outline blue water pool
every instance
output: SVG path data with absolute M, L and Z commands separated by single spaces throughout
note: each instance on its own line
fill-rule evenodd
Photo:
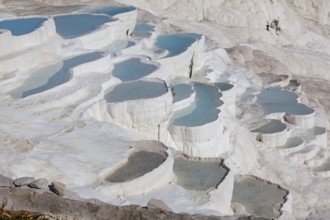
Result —
M 103 56 L 103 52 L 95 52 L 87 54 L 82 55 L 69 59 L 65 60 L 63 63 L 57 64 L 52 67 L 53 69 L 48 68 L 48 67 L 42 70 L 37 74 L 35 74 L 23 83 L 24 84 L 13 93 L 18 95 L 22 98 L 29 96 L 46 91 L 66 82 L 70 80 L 72 76 L 71 77 L 70 69 L 81 64 L 99 59 Z
M 105 95 L 105 100 L 108 102 L 119 102 L 132 100 L 143 99 L 153 98 L 158 97 L 164 94 L 168 91 L 168 89 L 165 83 L 152 81 L 144 81 L 140 80 L 142 81 L 133 81 L 119 84 L 111 91 Z
M 177 178 L 177 183 L 183 187 L 190 190 L 204 191 L 209 189 L 213 187 L 217 187 L 228 173 L 228 169 L 222 166 L 219 161 L 208 161 L 190 160 L 183 158 L 179 158 L 174 160 L 173 170 Z
M 10 20 L 6 20 L 0 21 L 0 29 L 6 29 L 10 31 L 11 31 L 12 35 L 18 36 L 27 34 L 32 32 L 38 28 L 42 26 L 43 22 L 47 20 L 47 18 L 37 17 L 35 18 L 21 18 Z
M 221 90 L 219 91 L 227 91 L 233 88 L 235 86 L 229 83 L 223 82 L 218 82 L 214 84 Z
M 147 23 L 145 22 L 137 22 L 134 30 L 132 34 L 133 34 L 133 37 L 142 38 L 147 38 L 151 36 L 153 31 L 155 30 L 155 26 Z
M 304 105 L 305 104 L 298 103 L 297 98 L 298 100 L 298 96 L 294 93 L 274 87 L 275 88 L 268 88 L 261 90 L 260 94 L 257 95 L 257 103 L 258 103 L 263 107 L 265 114 L 284 112 L 291 114 L 298 115 L 305 115 L 310 114 L 314 112 L 314 110 Z
M 135 45 L 136 44 L 132 41 L 124 40 L 117 40 L 113 41 L 107 48 L 105 48 L 112 57 L 116 56 L 116 53 L 124 49 Z
M 109 17 L 110 16 L 102 15 L 79 14 L 70 14 L 66 15 L 62 15 L 54 17 L 56 28 L 57 33 L 64 38 L 67 39 L 75 38 L 89 33 L 95 30 L 102 25 L 108 22 L 114 21 L 115 20 Z
M 114 16 L 120 14 L 125 13 L 136 10 L 136 8 L 131 6 L 118 7 L 114 6 L 107 6 L 105 7 L 99 7 L 87 9 L 88 12 L 96 14 L 105 14 L 110 16 Z
M 202 35 L 197 34 L 193 33 L 181 33 L 183 34 L 164 35 L 160 35 L 156 40 L 155 45 L 159 48 L 164 49 L 169 51 L 169 54 L 165 57 L 169 57 L 178 55 L 182 53 L 188 49 L 193 43 L 201 39 Z
M 189 98 L 194 92 L 192 85 L 188 84 L 176 84 L 172 86 L 173 92 L 173 103 Z
M 217 88 L 213 86 L 201 83 L 194 83 L 193 85 L 196 92 L 195 100 L 194 104 L 186 108 L 176 111 L 173 115 L 170 121 L 171 125 L 182 126 L 198 126 L 215 121 L 218 117 L 218 113 L 221 112 L 217 108 L 224 103 L 220 99 L 221 94 L 219 93 Z
M 271 120 L 269 123 L 263 126 L 252 131 L 253 132 L 257 132 L 265 134 L 268 134 L 280 132 L 284 131 L 287 127 L 285 124 L 278 120 Z
M 127 81 L 136 80 L 141 78 L 155 71 L 158 67 L 154 65 L 141 62 L 140 58 L 131 58 L 115 64 L 112 73 L 112 75 L 118 78 L 123 81 Z

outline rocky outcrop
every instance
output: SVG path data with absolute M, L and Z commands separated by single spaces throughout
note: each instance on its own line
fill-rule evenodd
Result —
M 16 187 L 12 185 L 13 181 L 9 178 L 2 176 L 0 176 L 0 207 L 0 216 L 11 216 L 15 217 L 19 216 L 30 217 L 30 219 L 56 219 L 71 220 L 75 219 L 86 220 L 92 219 L 97 220 L 145 219 L 156 219 L 187 220 L 191 219 L 198 220 L 246 220 L 250 219 L 257 220 L 262 220 L 265 218 L 258 218 L 250 216 L 233 216 L 229 217 L 209 216 L 178 214 L 172 212 L 162 201 L 154 199 L 150 200 L 147 207 L 143 207 L 135 205 L 127 206 L 116 206 L 93 199 L 94 200 L 76 200 L 60 196 L 50 191 L 46 189 L 40 189 L 25 187 Z M 60 192 L 65 191 L 65 185 L 58 182 L 54 182 L 50 185 L 50 189 L 55 188 Z M 42 179 L 38 179 L 29 184 L 38 186 L 43 185 L 48 180 Z

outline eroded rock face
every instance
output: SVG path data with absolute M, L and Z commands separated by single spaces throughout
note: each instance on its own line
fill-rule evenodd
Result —
M 44 192 L 41 192 L 35 189 L 28 188 L 11 187 L 13 188 L 0 188 L 0 213 L 8 213 L 13 216 L 22 215 L 22 213 L 31 216 L 43 216 L 47 219 L 70 219 L 91 220 L 89 219 L 100 220 L 142 219 L 149 220 L 157 219 L 186 220 L 192 219 L 199 220 L 246 220 L 251 219 L 258 220 L 258 219 L 262 220 L 265 218 L 257 218 L 249 216 L 241 216 L 224 217 L 206 216 L 182 214 L 177 214 L 165 209 L 160 208 L 146 208 L 134 205 L 128 206 L 121 206 L 119 207 L 97 201 L 81 201 L 64 198 L 48 191 Z M 155 203 L 151 201 L 150 204 Z M 58 183 L 54 185 L 59 185 Z
M 15 179 L 14 182 L 13 182 L 16 187 L 24 186 L 28 185 L 34 181 L 36 179 L 33 177 L 22 177 Z

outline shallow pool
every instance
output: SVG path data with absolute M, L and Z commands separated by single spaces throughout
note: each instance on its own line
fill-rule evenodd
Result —
M 120 62 L 115 64 L 112 73 L 112 75 L 118 78 L 122 81 L 127 81 L 136 80 L 148 75 L 158 69 L 159 68 L 155 65 L 150 64 L 142 62 L 140 58 L 132 58 Z
M 110 16 L 102 15 L 79 14 L 70 14 L 66 15 L 62 15 L 54 17 L 56 28 L 57 33 L 64 38 L 67 39 L 75 38 L 89 33 L 95 30 L 104 24 L 108 22 L 114 21 L 115 20 L 109 17 Z
M 221 94 L 219 93 L 217 88 L 213 86 L 201 83 L 194 83 L 193 86 L 196 93 L 195 99 L 195 103 L 194 103 L 188 107 L 179 110 L 175 112 L 171 118 L 170 124 L 178 126 L 198 126 L 215 121 L 218 117 L 218 113 L 221 112 L 217 108 L 224 103 L 220 99 Z
M 155 44 L 156 47 L 167 50 L 169 52 L 166 57 L 169 57 L 178 55 L 182 53 L 188 49 L 193 43 L 201 39 L 202 35 L 197 34 L 193 33 L 184 33 L 180 34 L 166 35 L 161 35 L 157 37 Z
M 304 143 L 303 139 L 302 139 L 299 137 L 291 137 L 289 138 L 288 138 L 286 143 L 282 146 L 278 147 L 284 149 L 292 148 L 302 145 Z
M 137 22 L 134 30 L 132 34 L 134 36 L 132 37 L 141 38 L 147 38 L 151 36 L 155 29 L 155 26 L 145 22 Z
M 240 181 L 235 181 L 233 193 L 232 202 L 238 203 L 244 206 L 247 212 L 254 215 L 271 219 L 278 217 L 278 212 L 274 211 L 275 208 L 280 209 L 280 204 L 284 202 L 284 197 L 286 196 L 287 192 L 276 185 L 270 184 L 264 181 L 262 181 L 252 177 L 248 177 Z
M 21 18 L 9 20 L 6 20 L 0 21 L 0 29 L 6 29 L 10 31 L 11 31 L 12 35 L 17 36 L 24 35 L 32 32 L 38 28 L 42 26 L 43 22 L 47 20 L 47 18 L 37 17 L 33 18 Z
M 165 161 L 166 157 L 165 153 L 163 154 L 155 152 L 139 151 L 138 151 L 129 156 L 127 163 L 122 166 L 113 173 L 108 177 L 107 176 L 106 181 L 113 183 L 123 182 L 131 180 L 139 177 L 153 170 L 163 163 Z
M 152 81 L 144 81 L 140 80 L 142 81 L 134 81 L 130 82 L 122 83 L 116 86 L 115 88 L 105 95 L 105 100 L 108 102 L 119 102 L 132 100 L 143 99 L 153 98 L 158 97 L 164 94 L 168 91 L 168 89 L 165 83 Z
M 218 82 L 214 84 L 220 89 L 220 91 L 224 92 L 222 91 L 227 91 L 233 88 L 235 86 L 229 83 L 223 82 Z
M 194 92 L 192 85 L 188 84 L 176 84 L 172 86 L 173 94 L 173 103 L 189 98 Z
M 208 161 L 192 160 L 188 160 L 184 158 L 179 158 L 174 160 L 174 165 L 173 170 L 177 178 L 177 183 L 183 187 L 190 190 L 203 191 L 207 190 L 213 187 L 217 187 L 227 174 L 229 170 L 222 166 L 219 161 Z
M 271 120 L 270 122 L 263 126 L 252 131 L 253 132 L 257 132 L 265 134 L 269 134 L 276 133 L 284 131 L 287 127 L 286 124 L 285 124 L 278 120 Z
M 50 67 L 45 68 L 39 71 L 25 81 L 22 86 L 15 90 L 11 93 L 14 97 L 23 98 L 29 96 L 46 91 L 64 83 L 70 80 L 72 76 L 70 72 L 70 69 L 81 64 L 99 59 L 103 56 L 103 52 L 95 52 L 86 54 L 65 60 L 61 62 Z
M 269 114 L 273 113 L 284 112 L 295 115 L 305 115 L 310 114 L 314 112 L 314 110 L 301 103 L 298 103 L 297 98 L 298 100 L 298 96 L 294 93 L 274 87 L 275 88 L 268 88 L 261 90 L 260 94 L 257 95 L 257 103 L 258 103 L 263 107 L 265 114 Z

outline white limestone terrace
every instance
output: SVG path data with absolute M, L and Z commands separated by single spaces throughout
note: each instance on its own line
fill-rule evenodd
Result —
M 241 97 L 245 91 L 258 84 L 258 76 L 241 67 L 227 69 L 229 58 L 225 50 L 202 36 L 191 43 L 175 46 L 176 42 L 165 42 L 171 45 L 167 48 L 155 48 L 156 38 L 147 39 L 154 35 L 167 36 L 144 24 L 136 28 L 137 36 L 133 33 L 137 10 L 132 10 L 115 15 L 116 20 L 92 27 L 83 35 L 76 37 L 51 41 L 48 53 L 61 60 L 82 55 L 82 50 L 89 49 L 88 53 L 100 53 L 95 51 L 107 47 L 116 40 L 133 41 L 143 48 L 148 47 L 152 49 L 147 58 L 140 55 L 138 47 L 130 51 L 131 55 L 122 55 L 122 47 L 115 44 L 113 52 L 117 57 L 113 59 L 105 52 L 99 59 L 73 67 L 72 79 L 42 92 L 20 99 L 14 99 L 6 97 L 8 88 L 18 87 L 9 84 L 24 78 L 14 77 L 12 81 L 6 81 L 6 89 L 2 88 L 4 100 L 1 104 L 0 140 L 3 153 L 1 157 L 1 172 L 17 177 L 36 174 L 49 179 L 58 179 L 68 184 L 70 188 L 85 198 L 96 198 L 119 205 L 134 204 L 145 204 L 151 198 L 161 199 L 176 212 L 201 213 L 223 215 L 246 213 L 260 213 L 260 206 L 254 206 L 253 199 L 249 196 L 240 203 L 246 206 L 231 206 L 230 202 L 233 190 L 234 173 L 255 173 L 268 179 L 275 179 L 294 193 L 294 205 L 307 210 L 322 196 L 316 196 L 317 188 L 305 193 L 313 195 L 310 201 L 300 200 L 302 192 L 309 187 L 301 187 L 295 190 L 298 181 L 306 180 L 309 185 L 327 184 L 326 179 L 328 165 L 327 158 L 316 157 L 326 151 L 327 144 L 326 131 L 318 121 L 304 123 L 297 119 L 298 113 L 292 121 L 287 113 L 285 119 L 293 124 L 286 123 L 282 134 L 282 123 L 279 129 L 263 129 L 262 134 L 267 146 L 277 146 L 268 152 L 252 140 L 252 136 L 242 122 L 235 117 L 236 109 L 229 114 L 225 107 L 237 107 L 234 100 L 225 100 L 226 92 L 236 97 L 238 102 L 245 102 Z M 201 190 L 190 190 L 172 182 L 173 151 L 182 151 L 188 155 L 202 157 L 223 157 L 231 171 L 215 190 L 207 190 L 214 182 Z M 145 138 L 162 141 L 169 147 L 166 151 L 166 160 L 149 172 L 142 167 L 139 171 L 146 171 L 144 175 L 134 178 L 122 179 L 122 182 L 112 183 L 105 181 L 117 169 L 130 168 L 129 160 L 135 157 L 134 142 Z M 277 204 L 284 190 L 276 190 L 257 183 L 252 191 L 260 198 L 267 201 L 260 215 L 270 217 L 279 217 L 269 209 Z M 169 78 L 184 77 L 188 78 L 204 64 L 208 58 L 207 64 L 213 64 L 212 74 L 206 74 L 211 84 L 202 83 L 207 79 L 198 78 L 177 84 L 172 84 Z M 46 65 L 44 80 L 62 68 L 61 61 L 53 66 Z M 160 143 L 153 142 L 145 149 L 138 150 L 143 156 L 148 155 L 156 156 L 156 162 L 160 161 L 158 156 L 145 151 Z M 290 217 L 298 212 L 292 212 L 290 200 L 282 210 Z M 215 86 L 217 82 L 230 82 L 235 87 L 228 89 Z M 127 72 L 125 65 L 136 64 L 139 68 L 135 76 L 134 71 Z M 179 29 L 193 28 L 194 24 L 182 21 L 181 25 L 175 24 Z M 278 159 L 277 156 L 283 151 L 282 147 L 296 149 Z M 164 27 L 173 27 L 170 18 L 155 20 L 164 23 Z M 171 110 L 174 116 L 178 113 L 183 113 L 175 125 L 170 117 Z M 5 71 L 10 72 L 17 68 L 12 62 Z M 35 51 L 41 57 L 36 63 L 45 55 L 44 49 Z M 278 115 L 274 114 L 270 117 L 283 119 L 282 109 Z M 38 78 L 24 77 L 33 84 Z M 110 15 L 103 12 L 92 16 L 101 17 Z M 219 40 L 229 45 L 221 36 L 217 35 Z M 266 194 L 260 195 L 258 190 L 265 190 Z M 301 109 L 296 97 L 294 104 Z M 310 179 L 304 179 L 309 175 L 318 176 Z M 294 158 L 286 163 L 281 159 Z M 23 92 L 18 92 L 17 98 L 22 96 Z M 123 63 L 123 68 L 114 69 Z M 28 76 L 32 73 L 25 67 Z M 176 127 L 181 129 L 177 132 L 172 129 Z M 313 174 L 305 174 L 305 169 Z M 257 151 L 261 152 L 260 156 L 255 155 Z M 187 36 L 181 33 L 173 35 Z M 263 166 L 257 167 L 258 161 Z M 138 38 L 143 39 L 139 45 Z M 130 48 L 123 49 L 126 53 Z M 147 65 L 146 72 L 142 71 Z M 136 191 L 137 185 L 140 191 Z M 9 55 L 15 57 L 14 53 Z
M 233 84 L 231 84 L 227 82 L 215 82 L 214 84 L 220 89 L 222 96 L 221 98 L 225 104 L 227 108 L 231 113 L 232 115 L 236 115 L 236 92 Z
M 286 124 L 278 120 L 270 120 L 270 122 L 265 125 L 252 131 L 253 132 L 258 133 L 257 140 L 259 140 L 265 144 L 267 146 L 273 147 L 280 146 L 284 145 L 287 141 L 288 130 Z
M 285 119 L 290 123 L 295 124 L 303 128 L 310 128 L 314 127 L 315 123 L 315 114 L 314 110 L 301 103 L 298 103 L 298 96 L 295 94 L 279 88 L 267 88 L 262 90 L 257 96 L 257 101 L 263 108 L 266 116 L 273 113 L 285 113 Z
M 53 20 L 46 17 L 26 17 L 22 18 L 5 20 L 0 20 L 0 45 L 1 49 L 0 54 L 0 59 L 2 60 L 9 57 L 18 52 L 41 44 L 48 40 L 55 34 L 55 28 Z
M 101 58 L 106 55 L 102 52 L 94 52 L 86 54 L 80 55 L 63 61 L 58 63 L 51 67 L 47 67 L 34 74 L 29 78 L 23 82 L 23 84 L 19 87 L 10 92 L 10 95 L 16 98 L 23 98 L 40 93 L 58 86 L 67 82 L 73 77 L 73 69 L 78 66 L 85 63 L 92 62 Z
M 107 103 L 107 107 L 109 115 L 114 122 L 120 125 L 143 133 L 149 137 L 158 140 L 160 137 L 160 133 L 164 133 L 160 129 L 160 125 L 168 119 L 172 106 L 172 94 L 165 81 L 154 79 L 150 79 L 148 80 L 140 80 L 121 83 L 115 86 L 109 91 L 105 95 L 104 97 Z M 126 115 L 121 113 L 126 112 Z
M 171 89 L 172 89 L 173 97 L 173 111 L 175 111 L 179 110 L 183 108 L 189 107 L 194 101 L 196 93 L 194 89 L 192 84 L 188 83 L 173 83 Z
M 173 159 L 171 156 L 171 152 L 161 142 L 153 141 L 139 141 L 132 144 L 129 153 L 129 157 L 122 163 L 116 167 L 102 170 L 100 176 L 105 180 L 97 184 L 97 190 L 101 192 L 112 196 L 115 195 L 122 196 L 133 195 L 137 195 L 149 192 L 163 185 L 169 184 L 172 179 Z
M 195 67 L 200 65 L 200 62 L 204 45 L 205 38 L 201 35 L 193 33 L 177 33 L 179 34 L 161 35 L 156 38 L 154 43 L 155 47 L 160 49 L 164 51 L 163 55 L 159 56 L 157 61 L 166 67 L 170 74 L 173 78 L 178 77 L 190 77 L 195 64 Z
M 132 37 L 140 39 L 147 38 L 151 37 L 153 33 L 154 31 L 155 33 L 155 27 L 154 25 L 147 22 L 137 22 L 133 32 L 132 35 Z
M 192 157 L 216 157 L 228 150 L 222 146 L 220 141 L 223 128 L 220 117 L 220 107 L 224 103 L 220 100 L 221 94 L 216 87 L 211 85 L 195 82 L 194 81 L 193 87 L 196 92 L 194 102 L 190 103 L 190 105 L 182 109 L 173 112 L 169 122 L 169 131 L 174 142 L 178 150 Z

